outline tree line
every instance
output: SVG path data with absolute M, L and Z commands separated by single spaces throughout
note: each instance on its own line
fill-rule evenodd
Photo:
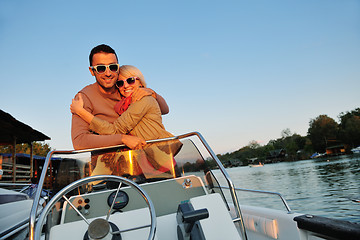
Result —
M 247 165 L 251 160 L 256 158 L 258 162 L 266 162 L 266 160 L 277 161 L 276 154 L 279 154 L 279 150 L 284 150 L 287 156 L 281 160 L 297 160 L 308 159 L 315 152 L 324 153 L 328 147 L 339 145 L 344 145 L 346 152 L 349 154 L 351 149 L 360 145 L 360 107 L 347 112 L 341 112 L 338 117 L 339 123 L 327 115 L 322 115 L 310 120 L 308 131 L 306 136 L 302 136 L 296 133 L 291 133 L 290 129 L 284 129 L 281 133 L 281 137 L 277 139 L 269 141 L 266 145 L 262 146 L 255 140 L 250 141 L 248 145 L 239 149 L 231 153 L 221 154 L 217 155 L 224 165 Z M 33 142 L 33 155 L 46 156 L 48 152 L 52 150 L 49 144 L 40 142 Z M 29 144 L 18 144 L 16 147 L 16 152 L 30 154 L 30 148 Z M 0 146 L 0 153 L 12 153 L 12 145 Z
M 300 160 L 309 159 L 312 154 L 316 152 L 321 153 L 325 153 L 327 148 L 341 145 L 344 146 L 346 153 L 350 153 L 351 149 L 360 145 L 360 107 L 347 112 L 341 112 L 338 117 L 339 121 L 338 123 L 332 118 L 326 115 L 320 115 L 315 118 L 310 120 L 307 135 L 303 136 L 295 133 L 291 133 L 290 129 L 286 129 L 281 132 L 281 138 L 269 141 L 266 145 L 262 146 L 254 140 L 249 142 L 247 146 L 243 147 L 238 150 L 231 153 L 221 154 L 218 155 L 219 159 L 227 166 L 232 165 L 247 165 L 255 159 L 257 162 L 278 161 L 277 155 L 282 153 L 281 150 L 287 154 L 283 156 L 282 161 Z
M 35 155 L 42 156 L 46 157 L 47 153 L 51 151 L 52 150 L 49 144 L 42 142 L 34 142 L 32 143 L 33 147 L 33 154 Z M 16 153 L 19 153 L 30 154 L 31 148 L 32 147 L 28 144 L 24 143 L 22 144 L 17 144 L 16 147 Z M 0 153 L 12 153 L 13 151 L 13 146 L 11 145 L 3 145 L 5 146 L 0 146 Z

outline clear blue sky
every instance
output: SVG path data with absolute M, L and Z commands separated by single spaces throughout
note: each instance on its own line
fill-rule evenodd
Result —
M 70 133 L 71 115 L 69 109 L 72 97 L 83 87 L 96 81 L 88 71 L 88 55 L 93 46 L 103 43 L 112 46 L 118 53 L 120 64 L 136 65 L 144 74 L 148 85 L 164 97 L 170 107 L 170 113 L 162 118 L 167 129 L 175 135 L 197 130 L 202 133 L 216 153 L 230 152 L 245 146 L 253 139 L 265 145 L 269 140 L 279 138 L 282 130 L 289 128 L 291 132 L 306 135 L 310 120 L 321 114 L 326 114 L 336 120 L 339 114 L 360 107 L 360 0 L 322 0 L 282 1 L 278 0 L 222 1 L 185 0 L 181 1 L 66 1 L 54 1 L 0 0 L 0 108 L 16 118 L 51 137 L 50 147 L 60 150 L 72 148 Z

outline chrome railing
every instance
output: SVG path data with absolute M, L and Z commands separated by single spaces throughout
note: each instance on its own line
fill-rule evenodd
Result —
M 11 190 L 18 191 L 20 192 L 22 190 L 26 187 L 28 187 L 32 184 L 28 183 L 0 183 L 0 187 L 3 188 Z
M 248 189 L 240 188 L 235 188 L 236 191 L 243 191 L 255 193 L 268 194 L 272 195 L 276 195 L 280 198 L 286 209 L 288 214 L 292 213 L 292 211 L 285 198 L 280 193 L 276 192 L 267 191 L 257 190 Z M 214 188 L 225 189 L 229 189 L 229 187 L 223 186 L 214 186 Z
M 231 196 L 234 203 L 234 205 L 237 217 L 239 222 L 240 222 L 240 226 L 242 235 L 242 239 L 247 240 L 247 236 L 246 234 L 244 222 L 242 216 L 238 199 L 236 193 L 234 185 L 229 175 L 225 169 L 221 162 L 202 136 L 199 132 L 193 132 L 183 136 L 189 136 L 196 135 L 200 140 L 210 155 L 216 162 L 220 170 L 224 176 L 228 184 Z
M 152 140 L 146 141 L 149 143 L 162 142 L 172 140 L 177 140 L 193 136 L 197 136 L 207 151 L 217 164 L 219 169 L 226 179 L 231 196 L 234 203 L 235 210 L 237 217 L 237 221 L 239 221 L 242 235 L 242 239 L 247 240 L 247 236 L 245 231 L 245 227 L 241 213 L 239 202 L 237 197 L 235 188 L 233 183 L 229 175 L 225 169 L 221 162 L 205 140 L 202 135 L 198 132 L 192 132 L 186 134 L 180 135 L 173 137 L 161 139 Z M 99 150 L 107 150 L 116 149 L 120 147 L 124 147 L 126 145 L 116 145 L 118 146 L 105 147 L 89 149 L 80 150 L 60 151 L 55 150 L 48 153 L 46 158 L 44 164 L 41 176 L 38 185 L 39 186 L 36 193 L 32 207 L 30 215 L 29 228 L 29 239 L 34 240 L 34 235 L 37 211 L 39 202 L 40 200 L 40 196 L 45 179 L 47 169 L 48 169 L 53 153 L 60 154 L 75 154 L 94 151 Z

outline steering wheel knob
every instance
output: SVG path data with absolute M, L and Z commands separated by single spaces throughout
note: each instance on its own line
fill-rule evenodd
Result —
M 104 239 L 104 240 L 108 239 L 112 239 L 112 236 L 110 230 L 110 226 L 109 222 L 104 219 L 98 218 L 100 219 L 96 219 L 89 224 L 88 231 L 89 239 Z

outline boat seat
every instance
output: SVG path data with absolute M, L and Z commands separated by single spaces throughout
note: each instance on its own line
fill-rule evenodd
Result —
M 230 239 L 234 240 L 241 239 L 241 237 L 233 222 L 231 217 L 225 204 L 222 197 L 217 193 L 207 195 L 193 198 L 190 199 L 190 202 L 195 210 L 203 209 L 206 208 L 209 213 L 209 218 L 204 219 L 199 221 L 202 228 L 204 235 L 207 240 Z

